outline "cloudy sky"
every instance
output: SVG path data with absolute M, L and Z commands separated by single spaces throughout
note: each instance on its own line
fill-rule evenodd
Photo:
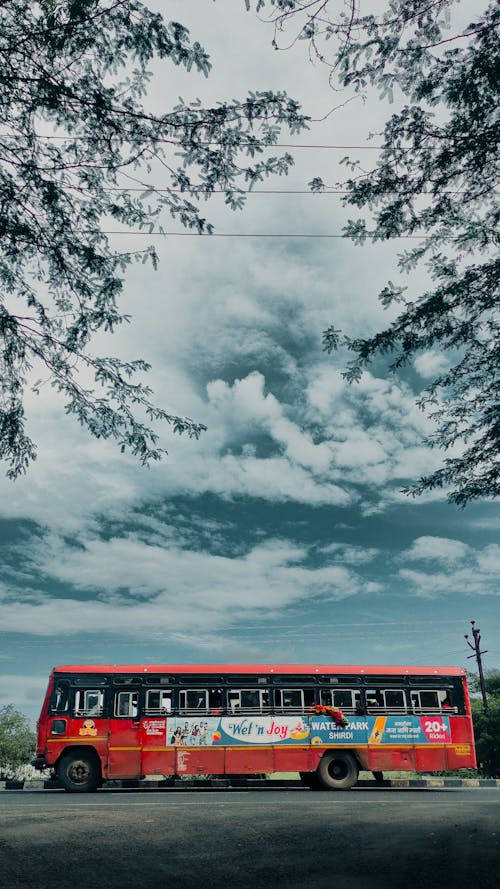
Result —
M 12 701 L 34 721 L 51 666 L 67 663 L 195 662 L 302 662 L 473 665 L 463 637 L 474 618 L 482 630 L 485 668 L 500 667 L 498 504 L 478 503 L 460 512 L 440 495 L 408 500 L 400 488 L 440 463 L 440 455 L 421 445 L 431 423 L 415 406 L 414 394 L 443 363 L 442 354 L 422 354 L 403 378 L 392 378 L 377 366 L 358 385 L 348 386 L 340 375 L 346 356 L 322 353 L 321 332 L 331 323 L 352 335 L 370 334 L 388 320 L 375 298 L 389 277 L 396 281 L 395 260 L 402 243 L 357 247 L 345 240 L 318 236 L 339 234 L 348 215 L 337 194 L 303 194 L 314 175 L 332 184 L 343 175 L 339 160 L 348 153 L 370 167 L 377 155 L 368 139 L 392 109 L 370 97 L 328 113 L 346 99 L 329 90 L 326 69 L 310 64 L 303 43 L 288 52 L 272 52 L 270 29 L 235 0 L 168 0 L 166 17 L 184 22 L 210 53 L 214 69 L 209 79 L 167 65 L 156 69 L 150 103 L 166 111 L 180 96 L 211 101 L 245 95 L 249 89 L 286 89 L 315 120 L 307 134 L 281 142 L 294 142 L 295 167 L 287 179 L 272 180 L 250 197 L 243 212 L 234 214 L 216 197 L 203 209 L 221 237 L 167 237 L 154 242 L 161 260 L 158 271 L 139 265 L 128 274 L 123 306 L 134 322 L 102 347 L 126 358 L 144 357 L 152 364 L 151 383 L 163 407 L 205 423 L 209 429 L 198 442 L 165 434 L 169 457 L 149 470 L 141 468 L 110 444 L 92 440 L 64 412 L 62 403 L 48 386 L 28 401 L 29 427 L 39 443 L 39 458 L 26 477 L 13 483 L 0 476 L 0 706 Z M 408 282 L 410 295 L 426 284 L 421 271 Z

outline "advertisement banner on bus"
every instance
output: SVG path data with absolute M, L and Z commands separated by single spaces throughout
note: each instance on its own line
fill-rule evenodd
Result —
M 450 722 L 448 717 L 426 717 L 408 716 L 392 716 L 367 716 L 351 718 L 347 726 L 340 728 L 324 717 L 310 719 L 311 744 L 331 744 L 336 742 L 377 745 L 424 744 L 441 744 L 451 742 Z
M 407 716 L 375 716 L 351 717 L 347 726 L 339 726 L 328 717 L 286 716 L 241 716 L 196 718 L 192 717 L 176 717 L 165 720 L 166 745 L 190 747 L 256 745 L 260 744 L 287 745 L 326 745 L 351 743 L 368 745 L 437 744 L 451 743 L 450 721 L 448 716 L 429 717 Z M 156 737 L 163 732 L 163 720 L 148 722 L 147 735 Z

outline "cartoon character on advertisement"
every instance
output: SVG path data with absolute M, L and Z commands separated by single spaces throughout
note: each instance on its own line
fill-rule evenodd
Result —
M 208 729 L 207 722 L 201 722 L 199 728 L 199 746 L 207 746 L 207 739 Z
M 387 719 L 387 717 L 383 716 L 378 716 L 375 720 L 369 739 L 368 744 L 380 744 L 382 741 L 383 734 Z
M 290 738 L 297 740 L 303 740 L 309 736 L 310 730 L 308 724 L 303 720 L 299 718 L 296 726 L 292 727 L 290 731 Z
M 170 742 L 172 745 L 177 747 L 181 745 L 181 739 L 182 729 L 179 727 L 177 727 L 174 732 L 171 738 Z

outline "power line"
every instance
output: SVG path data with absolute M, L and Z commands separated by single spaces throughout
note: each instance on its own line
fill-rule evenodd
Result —
M 52 638 L 46 639 L 34 638 L 30 640 L 13 641 L 8 648 L 17 649 L 26 649 L 73 645 L 71 646 L 111 645 L 129 648 L 153 644 L 162 645 L 170 641 L 175 641 L 186 636 L 187 632 L 180 629 L 161 637 L 142 636 L 134 638 L 104 637 L 97 636 L 92 638 L 75 636 L 56 639 Z M 421 645 L 424 637 L 424 630 L 412 633 L 400 633 L 396 631 L 392 633 L 374 633 L 369 634 L 357 633 L 338 634 L 325 632 L 298 632 L 278 635 L 271 628 L 266 632 L 260 631 L 263 638 L 271 633 L 278 641 L 283 643 L 300 640 L 328 639 L 333 640 L 337 643 L 368 642 L 378 642 L 385 639 L 388 643 L 399 641 L 406 644 L 416 644 Z M 234 640 L 249 639 L 249 634 L 243 628 L 232 633 Z M 442 632 L 433 632 L 425 631 L 425 639 L 438 637 L 443 640 Z M 228 628 L 222 627 L 217 631 L 219 636 L 224 636 Z M 459 654 L 463 649 L 448 650 L 448 654 Z M 213 631 L 207 630 L 207 635 Z
M 263 149 L 284 148 L 297 149 L 330 150 L 362 150 L 377 151 L 384 150 L 388 146 L 380 145 L 348 145 L 324 143 L 288 143 L 274 142 L 268 143 L 242 142 L 236 147 L 241 148 L 250 147 Z M 69 135 L 65 136 L 51 135 L 36 135 L 37 140 L 50 141 L 91 141 L 91 137 L 84 135 Z M 168 144 L 189 148 L 191 145 L 185 145 L 181 140 L 171 139 L 151 138 L 151 143 Z M 411 146 L 390 146 L 392 150 L 404 152 L 419 151 L 425 150 L 426 146 L 419 147 Z M 0 138 L 20 139 L 25 137 L 25 133 L 0 133 Z M 207 146 L 220 145 L 221 141 L 210 141 L 200 140 L 195 142 L 196 146 Z
M 336 628 L 353 627 L 359 627 L 363 628 L 372 627 L 401 627 L 428 626 L 428 620 L 417 620 L 415 621 L 387 621 L 351 622 L 343 623 L 336 621 L 330 625 L 326 622 L 316 623 L 301 623 L 299 628 L 310 629 L 317 627 L 324 629 L 330 627 Z M 273 624 L 271 625 L 267 624 L 246 625 L 245 629 L 296 629 L 298 624 Z M 463 623 L 462 619 L 458 618 L 457 619 L 447 620 L 447 624 L 455 623 L 459 624 Z M 238 624 L 228 625 L 234 628 L 242 625 Z
M 373 621 L 341 622 L 336 620 L 331 623 L 323 621 L 319 622 L 278 624 L 270 623 L 247 624 L 235 623 L 225 625 L 224 630 L 238 629 L 251 630 L 266 630 L 270 631 L 291 629 L 310 630 L 317 628 L 324 630 L 331 628 L 360 628 L 364 629 L 371 628 L 393 628 L 398 627 L 402 628 L 425 627 L 436 633 L 442 633 L 444 628 L 430 628 L 428 620 L 420 620 L 386 621 L 377 620 Z M 463 624 L 463 618 L 447 619 L 447 625 L 454 624 Z M 15 632 L 22 633 L 26 631 L 3 631 L 0 635 L 0 640 Z M 67 599 L 61 597 L 60 602 L 64 603 Z
M 155 231 L 151 232 L 140 230 L 96 230 L 74 229 L 74 231 L 88 235 L 115 235 L 170 238 L 171 237 L 216 238 L 248 238 L 252 239 L 263 238 L 273 239 L 277 238 L 294 239 L 341 239 L 352 240 L 352 236 L 348 234 L 328 233 L 245 233 L 223 232 L 165 232 Z M 433 239 L 434 235 L 391 235 L 390 238 L 377 238 L 386 242 L 403 239 L 416 240 L 420 241 Z M 442 239 L 453 239 L 453 235 L 438 235 Z M 366 237 L 374 237 L 376 232 L 365 232 Z M 19 237 L 19 241 L 24 240 Z
M 190 189 L 162 188 L 145 184 L 141 187 L 104 187 L 100 190 L 106 193 L 137 192 L 142 193 L 146 192 L 150 193 L 183 194 L 192 198 L 209 196 L 213 194 L 260 195 L 346 195 L 355 193 L 353 189 L 337 189 L 325 187 L 320 190 L 304 189 L 239 189 L 236 185 L 234 189 L 212 188 L 207 192 L 200 186 L 195 185 Z M 78 191 L 86 191 L 90 189 L 68 183 L 65 187 Z M 448 195 L 457 195 L 466 194 L 466 191 L 452 190 L 440 193 Z M 427 195 L 434 196 L 433 191 L 411 192 L 411 195 Z M 386 191 L 383 195 L 401 195 L 397 192 Z

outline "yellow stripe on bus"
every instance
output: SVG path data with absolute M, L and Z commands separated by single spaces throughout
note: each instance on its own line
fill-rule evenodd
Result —
M 348 743 L 346 744 L 333 744 L 326 741 L 321 743 L 306 746 L 284 745 L 266 745 L 262 744 L 254 745 L 228 745 L 200 747 L 176 746 L 171 745 L 163 747 L 145 747 L 141 748 L 144 753 L 172 750 L 188 751 L 227 750 L 257 750 L 262 749 L 266 750 L 270 749 L 285 750 L 311 750 L 322 747 L 328 747 L 333 750 L 338 748 L 353 749 L 373 749 L 392 750 L 429 749 L 436 749 L 449 748 L 453 749 L 456 745 L 449 743 L 442 744 L 422 745 L 391 745 L 385 744 L 381 745 L 357 744 Z
M 94 743 L 100 741 L 105 741 L 109 740 L 107 736 L 100 737 L 96 737 L 88 738 L 84 736 L 74 737 L 66 737 L 62 737 L 54 738 L 48 738 L 47 741 L 49 743 L 57 743 L 78 742 L 82 743 L 90 742 Z
M 463 756 L 471 751 L 471 744 L 455 744 L 450 742 L 441 744 L 402 744 L 392 745 L 355 744 L 351 743 L 341 744 L 335 744 L 325 741 L 318 743 L 304 746 L 294 745 L 267 745 L 263 744 L 251 745 L 247 744 L 243 745 L 199 746 L 179 746 L 169 745 L 158 747 L 122 746 L 118 747 L 110 746 L 108 750 L 141 750 L 145 753 L 152 752 L 175 750 L 188 751 L 202 751 L 227 749 L 234 750 L 254 750 L 265 749 L 294 750 L 307 750 L 321 747 L 353 749 L 373 749 L 373 747 L 384 750 L 435 749 L 441 749 L 445 748 L 454 749 Z M 109 739 L 105 736 L 90 739 L 83 737 L 60 737 L 47 739 L 47 743 L 66 743 L 70 742 L 86 743 L 105 742 Z

